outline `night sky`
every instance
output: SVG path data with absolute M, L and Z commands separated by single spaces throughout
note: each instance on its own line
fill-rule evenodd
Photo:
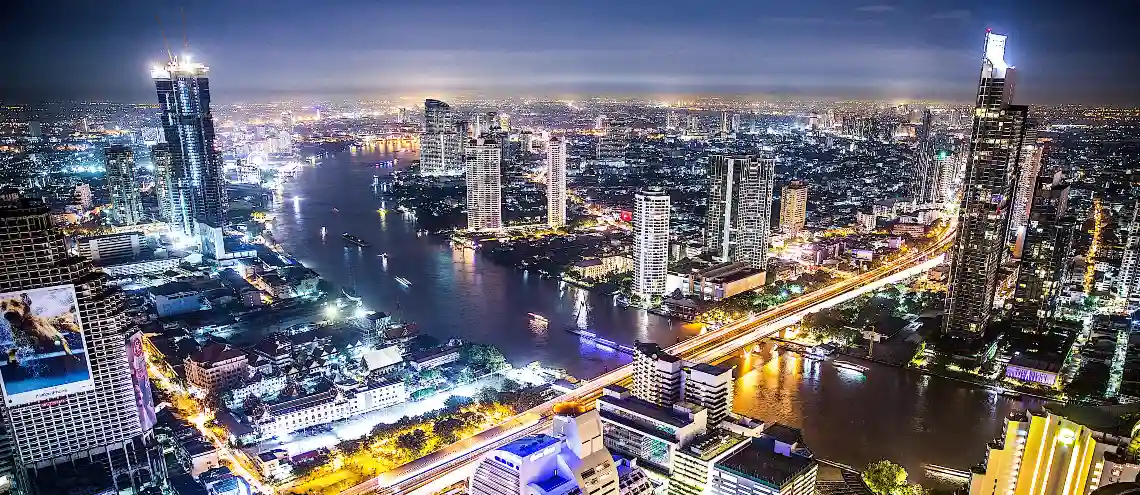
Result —
M 770 95 L 788 97 L 972 100 L 985 28 L 1010 35 L 1007 60 L 1019 68 L 1018 102 L 1140 105 L 1140 42 L 1128 0 L 1001 0 L 979 1 L 911 0 L 734 1 L 642 0 L 447 0 L 276 0 L 97 1 L 81 0 L 15 0 L 23 6 L 6 5 L 0 20 L 4 69 L 0 71 L 0 100 L 15 101 L 78 99 L 149 102 L 155 99 L 147 69 L 166 58 L 156 16 L 160 16 L 173 50 L 182 51 L 183 33 L 180 9 L 184 5 L 190 55 L 210 66 L 214 99 L 225 102 L 275 99 L 453 95 L 578 97 L 583 96 Z

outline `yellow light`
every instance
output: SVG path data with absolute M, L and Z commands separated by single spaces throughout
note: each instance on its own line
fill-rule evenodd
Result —
M 1076 438 L 1076 432 L 1069 428 L 1064 428 L 1057 434 L 1057 441 L 1058 441 L 1066 445 L 1071 445 Z

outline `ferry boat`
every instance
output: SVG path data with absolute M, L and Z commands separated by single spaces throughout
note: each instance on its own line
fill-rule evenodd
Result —
M 868 367 L 846 361 L 837 360 L 832 363 L 838 368 L 844 369 L 862 374 L 869 369 Z
M 356 236 L 350 234 L 346 232 L 342 234 L 342 238 L 348 242 L 356 245 L 360 247 L 368 247 L 372 245 L 368 242 Z
M 342 287 L 342 295 L 346 298 L 352 301 L 358 303 L 362 301 L 361 297 L 357 294 L 355 290 L 349 287 Z
M 394 279 L 402 285 L 406 287 L 410 287 L 411 285 L 410 281 L 409 281 L 405 278 L 398 276 Z
M 548 323 L 548 320 L 544 316 L 531 312 L 527 314 L 533 319 L 539 322 L 544 324 Z

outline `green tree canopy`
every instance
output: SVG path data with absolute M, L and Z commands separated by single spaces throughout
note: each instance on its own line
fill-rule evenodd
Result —
M 903 467 L 888 460 L 881 460 L 868 465 L 862 473 L 862 480 L 872 492 L 878 495 L 905 495 L 901 492 L 907 485 L 907 472 Z

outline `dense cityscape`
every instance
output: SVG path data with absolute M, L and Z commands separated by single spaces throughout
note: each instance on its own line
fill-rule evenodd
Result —
M 0 493 L 97 495 L 410 494 L 483 495 L 1075 495 L 1140 493 L 1140 339 L 1133 316 L 1140 303 L 1140 108 L 1022 102 L 1006 33 L 977 32 L 976 70 L 956 78 L 975 97 L 973 103 L 908 100 L 757 98 L 716 95 L 664 97 L 487 97 L 432 95 L 249 102 L 227 96 L 204 57 L 165 44 L 166 60 L 150 68 L 146 102 L 0 99 L 0 341 L 8 357 L 0 366 Z M 888 13 L 893 7 L 871 5 L 856 10 Z

